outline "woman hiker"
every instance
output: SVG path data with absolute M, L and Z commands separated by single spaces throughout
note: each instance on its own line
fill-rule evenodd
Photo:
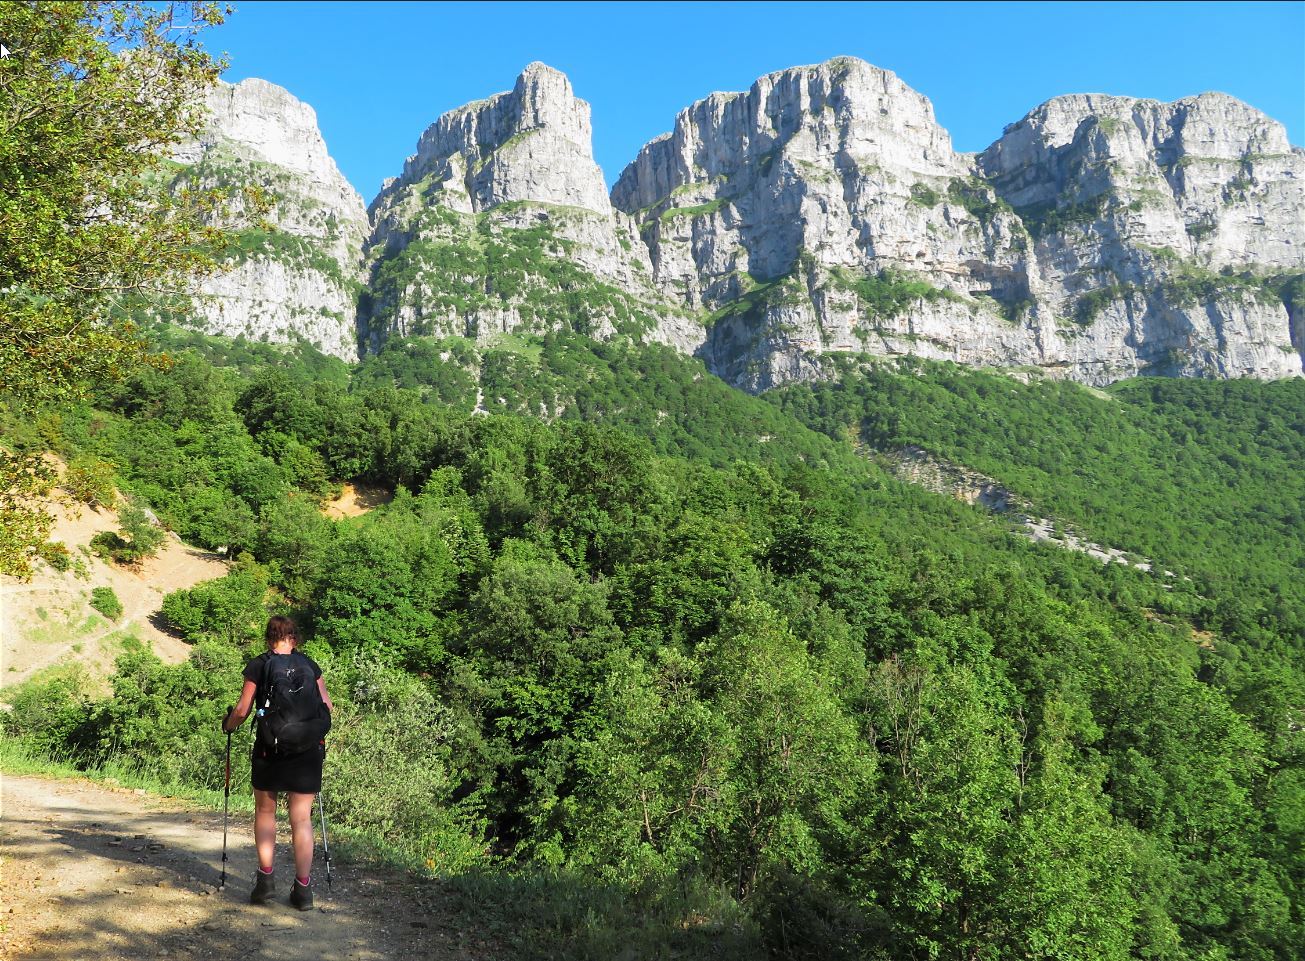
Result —
M 311 869 L 314 855 L 314 840 L 311 815 L 314 796 L 320 791 L 325 747 L 323 738 L 330 725 L 331 702 L 318 664 L 296 649 L 300 641 L 298 629 L 289 616 L 270 617 L 265 632 L 266 652 L 250 660 L 243 671 L 244 683 L 238 704 L 230 710 L 222 726 L 228 734 L 241 725 L 257 701 L 258 728 L 252 753 L 251 781 L 255 798 L 254 834 L 259 867 L 249 901 L 257 905 L 273 899 L 275 888 L 273 873 L 278 793 L 287 794 L 296 875 L 289 902 L 302 911 L 312 909 Z

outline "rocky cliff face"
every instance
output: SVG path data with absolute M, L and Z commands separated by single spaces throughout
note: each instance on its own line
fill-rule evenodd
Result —
M 195 294 L 195 322 L 209 332 L 277 342 L 303 337 L 325 352 L 351 361 L 357 359 L 356 300 L 360 287 L 362 242 L 368 226 L 364 204 L 328 155 L 313 109 L 271 83 L 251 78 L 235 85 L 220 84 L 210 98 L 208 128 L 197 142 L 181 145 L 172 158 L 183 166 L 175 182 L 212 186 L 258 186 L 270 204 L 263 227 L 242 230 L 225 259 L 225 269 L 203 280 Z
M 1039 300 L 1056 315 L 1077 322 L 1069 371 L 1075 378 L 1103 384 L 1139 372 L 1272 378 L 1300 374 L 1302 342 L 1294 333 L 1283 285 L 1305 268 L 1305 153 L 1289 144 L 1282 126 L 1232 97 L 1211 93 L 1169 104 L 1121 97 L 1075 96 L 1056 98 L 1030 113 L 976 159 L 979 168 L 1022 219 L 1034 242 L 1040 277 Z
M 700 349 L 716 372 L 749 390 L 820 374 L 827 352 L 907 353 L 971 364 L 1036 367 L 1099 385 L 1142 373 L 1275 377 L 1301 373 L 1301 348 L 1280 289 L 1305 268 L 1305 154 L 1289 145 L 1281 126 L 1230 97 L 1211 94 L 1168 105 L 1124 98 L 1064 97 L 1038 108 L 979 156 L 954 153 L 927 100 L 890 73 L 850 57 L 764 76 L 745 94 L 714 94 L 678 115 L 673 132 L 650 142 L 617 181 L 612 203 L 638 220 L 660 288 L 707 312 L 708 332 Z
M 566 326 L 600 338 L 618 333 L 675 340 L 688 325 L 681 310 L 652 285 L 652 267 L 632 221 L 612 209 L 600 168 L 593 161 L 589 104 L 576 98 L 565 75 L 535 62 L 520 75 L 513 90 L 444 114 L 423 134 L 400 177 L 388 182 L 371 206 L 372 232 L 367 245 L 372 290 L 359 319 L 366 342 L 374 348 L 390 335 L 432 334 L 484 338 L 515 330 L 543 331 Z
M 721 377 L 750 391 L 827 373 L 830 354 L 915 355 L 979 365 L 1028 368 L 1097 385 L 1140 374 L 1271 378 L 1301 375 L 1305 338 L 1305 152 L 1288 144 L 1282 126 L 1229 96 L 1210 94 L 1170 103 L 1091 95 L 1060 97 L 1038 107 L 979 155 L 954 152 L 927 99 L 893 75 L 852 57 L 762 76 L 746 93 L 713 94 L 679 113 L 672 131 L 645 145 L 608 195 L 591 150 L 590 113 L 565 76 L 542 64 L 528 65 L 511 90 L 448 112 L 425 131 L 399 177 L 388 181 L 366 215 L 325 151 L 311 109 L 259 80 L 222 88 L 214 98 L 211 134 L 177 156 L 205 181 L 263 183 L 275 200 L 272 231 L 244 233 L 231 272 L 206 282 L 208 329 L 280 340 L 297 334 L 344 358 L 398 335 L 488 336 L 568 327 L 593 336 L 656 339 L 702 356 Z

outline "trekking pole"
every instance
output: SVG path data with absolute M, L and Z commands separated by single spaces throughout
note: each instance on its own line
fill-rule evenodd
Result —
M 231 780 L 231 755 L 232 733 L 227 730 L 224 788 L 224 815 L 221 877 L 220 886 L 224 887 L 226 879 L 226 868 L 228 860 L 227 849 L 229 804 Z M 227 717 L 229 718 L 232 711 L 229 707 Z
M 323 845 L 327 885 L 329 891 L 331 887 L 331 865 L 327 832 L 327 826 L 325 818 L 321 792 L 319 791 L 317 797 Z

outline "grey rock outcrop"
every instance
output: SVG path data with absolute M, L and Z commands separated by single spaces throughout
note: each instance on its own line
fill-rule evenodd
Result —
M 753 391 L 828 373 L 830 354 L 913 355 L 975 365 L 1022 368 L 1097 385 L 1140 374 L 1272 378 L 1301 375 L 1305 341 L 1305 152 L 1289 144 L 1282 126 L 1226 94 L 1205 94 L 1171 103 L 1096 95 L 1060 96 L 1036 108 L 980 154 L 956 153 L 926 98 L 888 71 L 847 57 L 765 75 L 745 93 L 715 93 L 680 112 L 671 131 L 645 145 L 608 194 L 592 152 L 589 107 L 556 69 L 531 63 L 508 91 L 444 114 L 423 133 L 399 177 L 389 180 L 366 212 L 326 151 L 312 110 L 272 84 L 251 80 L 216 91 L 208 133 L 176 154 L 186 177 L 204 184 L 262 184 L 273 201 L 270 231 L 246 231 L 227 271 L 203 282 L 197 321 L 211 331 L 281 341 L 300 336 L 348 360 L 398 335 L 486 337 L 569 328 L 591 336 L 658 340 L 703 357 L 714 373 Z
M 220 83 L 208 100 L 209 119 L 202 137 L 175 150 L 172 159 L 185 166 L 175 181 L 205 187 L 259 187 L 270 205 L 264 229 L 252 226 L 238 233 L 238 243 L 219 271 L 201 281 L 195 293 L 193 322 L 208 332 L 283 343 L 302 337 L 326 353 L 351 361 L 357 359 L 356 300 L 361 278 L 361 252 L 368 221 L 361 198 L 339 171 L 322 138 L 313 109 L 279 87 L 255 78 L 233 85 Z
M 1206 95 L 1169 105 L 1123 98 L 1067 97 L 1042 105 L 980 156 L 955 153 L 926 99 L 891 74 L 851 57 L 763 76 L 746 94 L 713 94 L 679 114 L 672 132 L 650 142 L 617 181 L 612 202 L 639 222 L 660 289 L 707 313 L 710 328 L 700 352 L 721 376 L 751 390 L 821 374 L 828 351 L 918 355 L 970 364 L 1035 368 L 1099 385 L 1141 373 L 1275 377 L 1301 374 L 1300 338 L 1271 278 L 1305 270 L 1302 219 L 1305 209 L 1305 154 L 1288 145 L 1281 126 L 1228 96 Z
M 364 340 L 373 348 L 391 335 L 428 334 L 485 338 L 517 330 L 540 331 L 569 326 L 598 338 L 621 332 L 673 341 L 692 324 L 651 284 L 652 267 L 633 222 L 611 207 L 603 176 L 593 158 L 589 105 L 575 97 L 567 77 L 544 64 L 533 63 L 521 74 L 512 90 L 444 114 L 422 135 L 401 176 L 387 182 L 370 209 L 373 228 L 366 249 L 371 271 L 371 295 L 360 318 Z
M 420 137 L 416 154 L 407 160 L 401 177 L 387 184 L 378 203 L 388 195 L 424 181 L 446 207 L 466 213 L 477 213 L 517 200 L 583 208 L 603 215 L 611 211 L 603 176 L 592 155 L 592 136 L 589 104 L 575 97 L 567 76 L 537 61 L 527 66 L 511 91 L 468 104 L 443 115 Z
M 1282 126 L 1232 96 L 1210 93 L 1172 103 L 1090 95 L 1059 97 L 1035 109 L 977 158 L 979 167 L 1036 238 L 1040 300 L 1057 315 L 1079 321 L 1062 350 L 1076 379 L 1104 383 L 1137 373 L 1275 378 L 1300 374 L 1302 343 L 1286 305 L 1266 278 L 1291 276 L 1305 270 L 1305 153 L 1289 144 Z

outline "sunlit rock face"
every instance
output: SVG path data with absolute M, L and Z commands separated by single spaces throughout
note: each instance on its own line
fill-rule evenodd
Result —
M 234 187 L 258 186 L 269 205 L 263 225 L 244 229 L 221 270 L 199 282 L 191 322 L 208 332 L 279 343 L 304 338 L 326 353 L 348 360 L 357 360 L 356 302 L 362 278 L 361 255 L 369 224 L 362 199 L 343 176 L 326 149 L 313 109 L 276 85 L 252 78 L 233 85 L 220 83 L 208 99 L 209 120 L 200 138 L 177 149 L 172 158 L 186 168 L 177 172 L 177 183 Z
M 852 58 L 763 76 L 745 93 L 712 95 L 679 113 L 673 131 L 650 142 L 618 179 L 612 203 L 638 221 L 659 286 L 714 319 L 700 351 L 723 377 L 752 390 L 821 374 L 829 351 L 910 354 L 980 365 L 1026 366 L 1097 385 L 1143 373 L 1277 378 L 1301 373 L 1301 340 L 1281 291 L 1304 266 L 1305 154 L 1288 144 L 1282 126 L 1230 97 L 1212 93 L 1170 104 L 1100 96 L 1060 97 L 1034 110 L 980 155 L 956 154 L 927 101 L 892 74 Z
M 693 317 L 653 286 L 651 263 L 632 220 L 611 207 L 602 173 L 593 158 L 589 105 L 576 97 L 566 76 L 537 62 L 526 67 L 512 90 L 446 113 L 425 131 L 399 177 L 388 181 L 370 208 L 373 228 L 366 248 L 372 286 L 360 319 L 364 343 L 374 349 L 391 335 L 456 335 L 484 339 L 518 331 L 540 332 L 568 327 L 601 339 L 618 334 L 670 342 L 688 352 L 700 346 L 702 329 Z
M 569 328 L 594 337 L 661 341 L 702 357 L 716 374 L 749 391 L 829 374 L 831 355 L 915 356 L 1038 372 L 1100 385 L 1140 374 L 1274 378 L 1301 375 L 1305 321 L 1305 153 L 1289 144 L 1282 126 L 1232 97 L 1209 93 L 1171 103 L 1095 95 L 1063 96 L 1037 107 L 980 154 L 956 153 L 927 100 L 891 73 L 850 57 L 764 75 L 745 93 L 715 93 L 681 111 L 671 131 L 647 143 L 609 192 L 592 154 L 590 110 L 564 75 L 540 63 L 528 65 L 510 90 L 443 114 L 419 137 L 415 152 L 365 211 L 325 149 L 312 109 L 262 80 L 222 86 L 212 97 L 209 131 L 175 155 L 201 183 L 259 183 L 272 201 L 269 230 L 245 232 L 226 272 L 204 281 L 196 321 L 208 330 L 277 341 L 305 337 L 329 353 L 351 359 L 398 335 L 491 337 Z

